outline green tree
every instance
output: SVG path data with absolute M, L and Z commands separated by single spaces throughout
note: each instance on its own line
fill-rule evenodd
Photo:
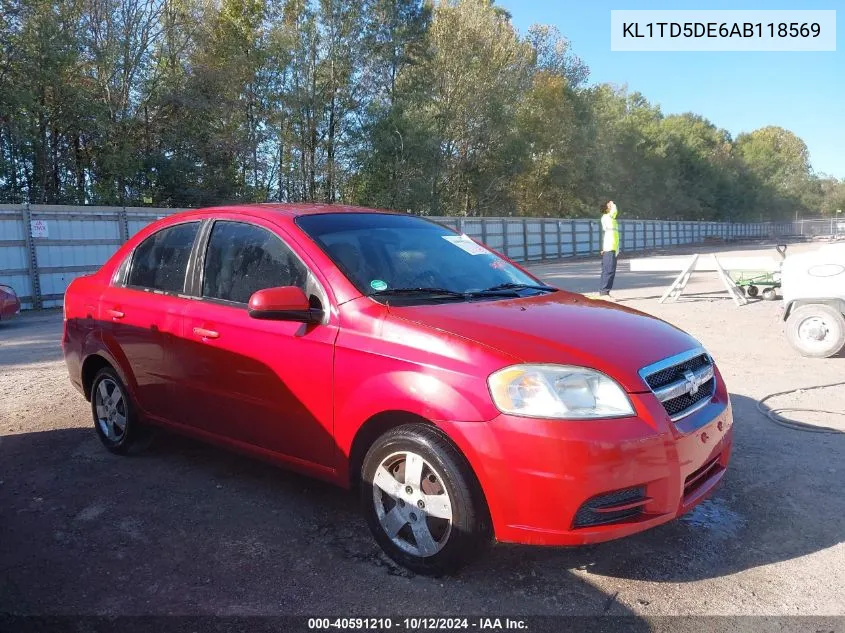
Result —
M 768 219 L 780 219 L 792 217 L 796 212 L 805 212 L 807 208 L 808 196 L 813 185 L 808 150 L 805 142 L 791 132 L 780 127 L 770 126 L 737 136 L 736 143 L 737 153 L 747 167 L 748 171 L 759 183 L 754 192 L 753 201 L 753 214 Z
M 420 209 L 430 213 L 499 214 L 515 210 L 509 181 L 518 173 L 524 147 L 513 124 L 520 96 L 531 83 L 532 46 L 521 39 L 507 17 L 488 0 L 461 0 L 455 3 L 442 2 L 435 7 L 429 34 L 432 50 L 429 62 L 414 69 L 420 76 L 419 81 L 430 86 L 423 100 L 414 104 L 409 116 L 428 132 L 432 140 L 429 149 L 435 153 L 428 158 L 430 191 L 427 205 Z
M 665 116 L 647 97 L 626 87 L 587 84 L 589 71 L 557 29 L 537 24 L 521 35 L 513 26 L 510 14 L 490 0 L 74 0 L 0 0 L 0 200 L 134 205 L 150 198 L 155 204 L 187 206 L 259 200 L 350 202 L 433 214 L 595 216 L 600 203 L 613 197 L 628 218 L 760 220 L 830 213 L 843 206 L 843 181 L 813 173 L 804 141 L 783 128 L 767 127 L 734 138 L 696 113 Z

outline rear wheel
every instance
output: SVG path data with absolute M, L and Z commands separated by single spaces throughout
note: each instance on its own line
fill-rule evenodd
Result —
M 757 286 L 751 285 L 746 288 L 746 292 L 747 296 L 754 298 L 755 297 L 759 294 L 759 290 Z
M 140 424 L 124 384 L 112 367 L 105 367 L 97 373 L 92 384 L 91 403 L 95 429 L 100 440 L 108 450 L 114 453 L 124 455 L 142 450 L 149 446 L 152 436 L 152 430 Z
M 777 293 L 775 288 L 770 287 L 763 290 L 762 294 L 762 298 L 767 301 L 774 301 L 777 297 Z
M 823 358 L 833 356 L 840 352 L 845 346 L 845 318 L 842 313 L 830 306 L 823 304 L 814 304 L 801 306 L 792 311 L 787 321 L 786 327 L 787 337 L 792 346 L 803 355 L 808 357 Z
M 478 484 L 463 456 L 440 432 L 421 424 L 412 424 L 392 429 L 377 439 L 365 457 L 362 470 L 361 503 L 370 529 L 379 545 L 396 562 L 417 573 L 436 576 L 453 572 L 474 558 L 490 540 L 486 509 Z

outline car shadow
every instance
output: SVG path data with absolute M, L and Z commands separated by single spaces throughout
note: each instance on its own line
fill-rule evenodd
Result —
M 359 512 L 355 494 L 185 438 L 161 433 L 150 450 L 137 457 L 118 457 L 104 450 L 91 429 L 76 428 L 0 437 L 0 516 L 5 534 L 0 543 L 0 613 L 27 615 L 74 613 L 89 615 L 314 615 L 341 614 L 353 616 L 536 615 L 618 616 L 614 630 L 647 631 L 649 627 L 616 599 L 561 569 L 556 572 L 554 588 L 523 591 L 513 586 L 512 575 L 477 579 L 477 572 L 445 578 L 420 577 L 396 565 L 379 550 Z
M 75 428 L 8 436 L 0 439 L 0 516 L 5 534 L 0 546 L 0 610 L 21 613 L 75 612 L 105 614 L 193 613 L 216 614 L 291 614 L 352 613 L 356 615 L 485 613 L 595 615 L 631 615 L 632 610 L 618 599 L 618 591 L 600 588 L 626 579 L 673 583 L 715 578 L 817 552 L 843 542 L 845 503 L 840 493 L 843 464 L 842 438 L 801 433 L 774 425 L 756 411 L 756 400 L 733 394 L 735 422 L 734 457 L 723 484 L 710 499 L 682 519 L 619 541 L 573 549 L 498 545 L 455 577 L 435 579 L 413 575 L 384 556 L 369 534 L 353 493 L 187 439 L 162 433 L 151 449 L 135 459 L 118 457 L 104 451 L 91 428 Z M 624 621 L 635 629 L 648 629 L 644 621 Z M 813 460 L 797 460 L 796 455 L 813 455 Z

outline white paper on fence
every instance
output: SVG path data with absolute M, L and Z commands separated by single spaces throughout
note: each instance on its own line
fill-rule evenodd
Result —
M 723 269 L 727 271 L 747 271 L 774 272 L 780 270 L 781 260 L 768 257 L 762 256 L 758 257 L 719 257 L 718 260 Z M 630 271 L 635 272 L 680 272 L 688 266 L 693 257 L 650 257 L 630 260 Z M 712 257 L 699 257 L 694 269 L 696 271 L 716 271 L 717 269 Z
M 442 238 L 466 252 L 472 255 L 481 255 L 490 253 L 491 252 L 465 235 L 447 235 Z
M 49 238 L 49 233 L 48 226 L 46 221 L 39 219 L 35 220 L 30 220 L 30 226 L 31 236 L 34 238 Z

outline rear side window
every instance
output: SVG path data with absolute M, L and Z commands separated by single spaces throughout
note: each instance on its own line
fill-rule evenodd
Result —
M 246 304 L 253 293 L 262 289 L 281 286 L 298 286 L 305 291 L 308 278 L 307 269 L 279 237 L 264 229 L 253 225 L 236 222 L 216 221 L 213 227 L 206 252 L 202 288 L 203 297 Z
M 194 222 L 177 225 L 157 232 L 146 239 L 135 249 L 127 285 L 169 292 L 183 292 L 188 262 L 193 244 L 200 223 Z

